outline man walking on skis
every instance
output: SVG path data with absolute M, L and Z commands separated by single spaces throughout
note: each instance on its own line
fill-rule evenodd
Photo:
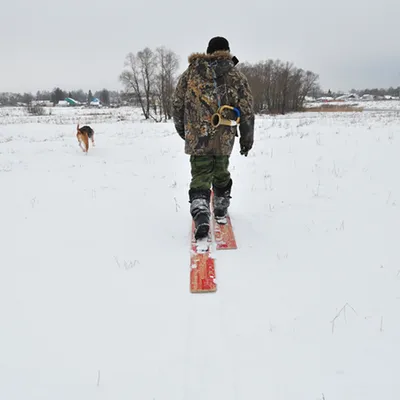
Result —
M 210 189 L 213 188 L 214 212 L 217 221 L 222 222 L 227 213 L 231 197 L 232 181 L 229 169 L 229 159 L 233 148 L 238 126 L 240 133 L 240 153 L 246 156 L 253 145 L 254 126 L 253 98 L 247 79 L 235 66 L 238 60 L 231 55 L 228 41 L 222 37 L 215 37 L 210 40 L 206 53 L 194 53 L 189 58 L 189 66 L 179 79 L 174 95 L 173 106 L 173 116 L 175 127 L 178 133 L 185 142 L 185 153 L 190 155 L 191 171 L 191 180 L 189 193 L 190 211 L 195 223 L 195 238 L 199 239 L 208 236 L 210 221 Z

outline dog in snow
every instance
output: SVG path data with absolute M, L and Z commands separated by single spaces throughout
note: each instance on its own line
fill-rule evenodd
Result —
M 89 147 L 89 140 L 91 140 L 93 148 L 95 146 L 94 137 L 94 130 L 89 126 L 87 126 L 79 127 L 79 122 L 77 125 L 77 131 L 76 135 L 79 145 L 83 151 L 83 152 L 88 153 Z

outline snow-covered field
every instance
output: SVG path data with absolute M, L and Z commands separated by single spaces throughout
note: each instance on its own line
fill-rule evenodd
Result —
M 242 400 L 257 399 L 292 400 L 398 400 L 400 396 L 400 259 L 398 242 L 400 233 L 400 137 L 399 112 L 307 114 L 257 118 L 255 146 L 247 158 L 240 156 L 237 144 L 230 164 L 234 183 L 231 214 L 239 249 L 215 253 L 218 291 L 211 294 L 191 294 L 189 290 L 189 265 L 190 219 L 187 193 L 190 176 L 189 161 L 172 124 L 142 124 L 135 110 L 119 119 L 116 109 L 99 118 L 69 110 L 32 124 L 21 117 L 1 117 L 0 132 L 0 400 Z M 74 137 L 77 118 L 82 124 L 90 123 L 95 130 L 97 146 L 84 156 Z
M 89 124 L 96 123 L 112 123 L 126 121 L 140 121 L 142 117 L 140 109 L 128 107 L 113 108 L 63 107 L 42 107 L 43 115 L 33 115 L 29 113 L 27 107 L 0 107 L 0 125 L 19 124 L 35 123 L 44 124 L 71 124 L 76 127 L 77 121 Z

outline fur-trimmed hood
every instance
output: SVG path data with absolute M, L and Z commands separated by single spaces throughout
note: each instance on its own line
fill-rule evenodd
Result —
M 189 68 L 195 68 L 199 74 L 205 76 L 211 67 L 215 72 L 216 76 L 219 77 L 229 72 L 235 65 L 232 59 L 233 57 L 231 53 L 228 51 L 219 50 L 211 54 L 201 53 L 194 53 L 189 56 L 188 59 L 190 65 Z
M 188 58 L 188 62 L 191 64 L 197 60 L 213 61 L 214 60 L 232 60 L 232 56 L 230 52 L 228 51 L 219 50 L 211 54 L 201 53 L 195 53 L 191 54 Z

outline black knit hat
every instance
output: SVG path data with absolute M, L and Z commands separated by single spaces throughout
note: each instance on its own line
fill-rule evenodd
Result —
M 213 37 L 209 42 L 207 50 L 207 54 L 211 54 L 215 52 L 216 51 L 222 50 L 226 51 L 230 51 L 229 44 L 229 42 L 223 37 Z

